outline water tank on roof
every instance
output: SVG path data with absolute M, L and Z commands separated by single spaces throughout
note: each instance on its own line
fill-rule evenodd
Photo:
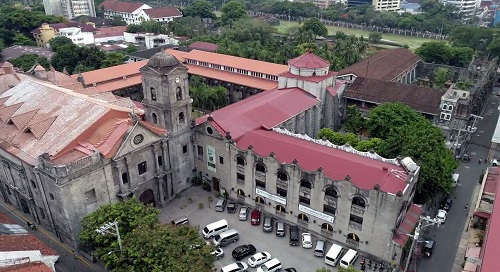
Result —
M 407 171 L 412 172 L 416 170 L 418 166 L 417 165 L 410 157 L 406 157 L 402 159 L 401 162 L 403 166 Z

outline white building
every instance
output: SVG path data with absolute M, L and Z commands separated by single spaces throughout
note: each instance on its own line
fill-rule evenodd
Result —
M 162 8 L 145 9 L 140 12 L 139 16 L 146 19 L 147 20 L 154 20 L 160 22 L 169 22 L 171 21 L 175 18 L 182 17 L 182 14 L 177 8 L 173 7 L 160 7 Z
M 128 2 L 112 1 L 106 0 L 102 4 L 98 6 L 104 10 L 104 17 L 107 19 L 111 19 L 115 16 L 121 16 L 127 25 L 134 24 L 139 24 L 143 21 L 148 20 L 145 18 L 140 16 L 143 9 L 151 9 L 152 7 L 148 5 L 140 3 L 134 2 Z
M 132 43 L 146 46 L 147 49 L 164 45 L 170 44 L 177 45 L 180 41 L 171 35 L 159 34 L 147 33 L 131 33 L 123 32 L 124 41 L 128 43 Z
M 51 15 L 62 16 L 66 18 L 71 19 L 78 16 L 85 15 L 94 17 L 96 16 L 94 2 L 93 0 L 43 0 L 44 7 L 47 15 Z
M 452 5 L 456 7 L 464 20 L 469 20 L 474 14 L 476 10 L 478 10 L 481 1 L 479 0 L 441 0 L 441 3 L 448 5 Z
M 59 29 L 58 37 L 59 36 L 64 36 L 72 40 L 72 42 L 76 44 L 77 45 L 85 45 L 94 44 L 94 34 L 91 32 L 84 32 L 81 28 L 77 27 L 70 27 L 68 28 L 63 28 Z

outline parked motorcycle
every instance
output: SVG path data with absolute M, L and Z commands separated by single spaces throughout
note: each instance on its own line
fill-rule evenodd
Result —
M 368 260 L 368 267 L 371 268 L 372 266 L 372 260 Z
M 376 271 L 378 266 L 379 265 L 375 262 L 373 267 L 373 271 Z

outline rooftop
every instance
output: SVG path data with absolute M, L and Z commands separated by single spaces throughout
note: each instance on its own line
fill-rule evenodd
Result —
M 325 176 L 333 180 L 347 180 L 358 188 L 366 190 L 373 190 L 376 184 L 380 185 L 380 191 L 391 193 L 395 195 L 399 192 L 404 192 L 408 185 L 406 179 L 408 176 L 407 171 L 401 166 L 393 162 L 370 158 L 371 152 L 349 152 L 347 148 L 340 147 L 325 143 L 322 140 L 316 141 L 299 138 L 298 135 L 292 136 L 277 132 L 264 129 L 255 129 L 244 134 L 240 139 L 236 141 L 237 146 L 245 150 L 252 146 L 254 152 L 260 156 L 269 156 L 273 153 L 276 160 L 281 163 L 292 164 L 296 159 L 299 167 L 305 171 L 310 172 L 314 172 L 321 168 Z M 358 153 L 366 153 L 366 155 L 361 155 Z
M 319 101 L 312 95 L 299 88 L 289 88 L 287 89 L 273 90 L 260 93 L 229 105 L 210 114 L 213 120 L 211 123 L 215 126 L 224 137 L 228 131 L 232 138 L 236 141 L 250 131 L 263 127 L 269 129 L 282 123 L 300 113 L 319 103 Z M 207 121 L 209 115 L 200 117 L 196 121 L 197 125 Z
M 402 48 L 398 48 L 394 49 L 389 49 L 380 51 L 373 55 L 342 70 L 337 73 L 340 75 L 345 75 L 352 74 L 364 77 L 387 81 L 391 81 L 398 77 L 402 73 L 409 68 L 417 63 L 421 60 L 417 55 L 406 49 Z
M 50 49 L 45 47 L 27 46 L 13 45 L 15 46 L 8 47 L 1 51 L 1 55 L 0 56 L 2 61 L 8 61 L 12 59 L 14 59 L 26 54 L 36 54 L 36 55 L 45 57 L 49 60 L 55 53 L 50 50 Z
M 148 59 L 153 56 L 153 55 L 169 48 L 178 48 L 174 50 L 177 50 L 183 52 L 188 52 L 192 50 L 191 48 L 176 45 L 172 45 L 171 44 L 167 45 L 164 45 L 143 50 L 135 52 L 129 54 L 129 56 L 139 59 Z M 172 55 L 172 52 L 168 52 L 171 53 Z
M 158 7 L 160 8 L 145 9 L 144 11 L 149 17 L 157 19 L 155 18 L 175 17 L 181 17 L 182 13 L 175 7 Z
M 499 115 L 497 122 L 494 133 L 492 137 L 491 142 L 494 143 L 500 144 L 500 117 Z M 497 109 L 500 110 L 500 107 Z
M 344 97 L 355 100 L 365 101 L 377 104 L 381 104 L 385 102 L 400 102 L 409 106 L 419 112 L 434 115 L 438 115 L 440 111 L 441 98 L 444 94 L 440 90 L 416 85 L 403 84 L 398 82 L 384 81 L 371 78 L 357 77 L 355 81 L 348 87 L 344 94 Z
M 288 65 L 299 68 L 311 69 L 322 68 L 329 68 L 330 64 L 329 62 L 321 58 L 310 51 L 307 53 L 302 55 L 288 61 Z
M 123 36 L 123 33 L 126 31 L 127 27 L 125 26 L 114 26 L 110 27 L 102 27 L 97 29 L 96 33 L 94 33 L 94 37 L 96 38 L 113 37 L 119 36 Z
M 0 268 L 0 272 L 53 272 L 53 270 L 45 264 L 41 262 L 31 262 L 27 263 L 10 266 Z
M 104 83 L 109 83 L 113 81 L 126 81 L 132 77 L 137 76 L 140 78 L 140 73 L 139 69 L 143 66 L 147 64 L 147 59 L 142 61 L 134 62 L 96 70 L 91 71 L 83 73 L 81 73 L 84 79 L 87 86 L 91 86 L 92 84 L 96 83 L 97 86 Z M 79 75 L 75 74 L 71 76 L 73 79 L 77 79 Z M 113 91 L 111 88 L 109 91 Z
M 479 272 L 494 272 L 498 271 L 498 252 L 500 252 L 500 201 L 493 201 L 493 207 L 491 216 L 488 222 L 487 228 L 484 235 L 484 241 L 481 252 L 482 261 Z M 500 182 L 497 181 L 496 194 L 500 194 Z M 500 178 L 500 175 L 497 175 L 497 179 Z
M 143 3 L 135 2 L 124 2 L 112 0 L 106 0 L 97 7 L 103 7 L 106 11 L 107 10 L 126 13 L 131 13 L 135 11 L 144 5 Z
M 43 256 L 50 256 L 59 255 L 56 251 L 46 245 L 33 234 L 19 234 L 17 235 L 0 235 L 0 252 L 21 251 L 30 251 L 39 250 Z
M 74 27 L 78 27 L 83 26 L 85 25 L 78 22 L 70 21 L 69 22 L 61 23 L 49 24 L 50 27 L 57 31 L 62 28 Z M 40 29 L 42 26 L 39 27 L 31 31 L 31 33 L 35 34 L 39 34 L 41 33 Z
M 217 44 L 213 43 L 200 41 L 196 41 L 188 46 L 188 47 L 193 49 L 206 51 L 209 52 L 216 52 L 219 46 Z
M 404 247 L 409 237 L 408 235 L 412 233 L 417 223 L 422 212 L 422 208 L 416 204 L 412 204 L 406 214 L 403 220 L 400 224 L 396 232 L 395 236 L 393 240 L 402 247 Z

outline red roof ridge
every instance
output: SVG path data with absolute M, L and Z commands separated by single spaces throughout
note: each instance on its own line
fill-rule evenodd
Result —
M 52 124 L 57 118 L 59 116 L 55 116 L 53 117 L 49 117 L 41 121 L 31 124 L 26 127 L 26 130 L 28 130 L 38 139 L 40 139 L 45 134 Z
M 322 58 L 318 56 L 310 51 L 306 53 L 293 59 L 290 59 L 288 62 L 289 65 L 292 66 L 299 68 L 309 68 L 307 69 L 322 68 L 329 67 L 330 63 Z
M 20 114 L 19 114 L 10 118 L 11 120 L 18 129 L 22 131 L 28 124 L 37 113 L 39 110 L 40 109 L 36 109 Z
M 95 143 L 94 146 L 98 146 L 100 145 L 107 140 L 112 133 L 113 133 L 116 128 L 124 122 L 128 122 L 130 120 L 128 119 L 116 119 L 115 117 L 115 120 L 117 120 L 109 130 L 102 136 L 101 140 Z
M 144 121 L 145 120 L 140 120 L 139 123 L 148 129 L 152 132 L 158 135 L 163 135 L 167 133 L 167 130 L 156 125 L 150 122 Z
M 20 102 L 15 104 L 14 104 L 2 107 L 1 109 L 0 107 L 0 120 L 4 122 L 7 122 L 11 117 L 24 103 L 25 102 Z

